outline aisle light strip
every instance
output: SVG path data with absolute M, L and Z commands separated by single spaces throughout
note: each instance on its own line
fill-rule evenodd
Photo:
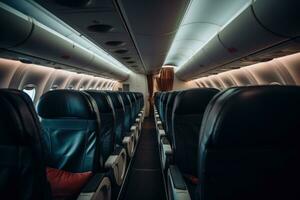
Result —
M 206 45 L 220 32 L 231 22 L 238 16 L 246 9 L 251 5 L 252 1 L 248 1 L 245 5 L 238 10 L 238 12 L 232 16 L 228 22 L 221 26 L 220 27 L 218 31 L 214 31 L 216 32 L 210 37 L 201 45 L 200 45 L 198 49 L 191 54 L 187 59 L 182 62 L 181 61 L 181 65 L 176 67 L 175 71 L 176 71 L 186 64 L 189 61 Z M 189 9 L 192 7 L 194 2 L 198 2 L 196 1 L 192 1 L 191 4 L 186 12 L 177 32 L 174 39 L 170 49 L 167 55 L 165 62 L 166 64 L 167 59 L 179 53 L 176 50 L 174 53 L 174 46 L 175 42 L 173 42 L 180 39 L 178 39 L 178 35 L 180 32 L 181 27 L 182 27 L 185 25 L 183 24 L 186 20 L 187 16 L 190 16 L 186 13 L 188 12 L 192 9 Z
M 107 52 L 89 40 L 57 17 L 32 0 L 18 0 L 14 1 L 8 0 L 3 0 L 4 3 L 11 6 L 21 12 L 33 18 L 42 24 L 47 27 L 47 29 L 59 36 L 72 42 L 76 46 L 84 49 L 88 51 L 105 62 L 110 63 L 115 66 L 120 70 L 129 74 L 130 70 L 129 69 L 113 57 Z M 75 34 L 79 38 L 75 41 L 69 37 Z M 49 26 L 55 27 L 57 29 L 50 28 Z M 81 44 L 86 44 L 84 46 Z

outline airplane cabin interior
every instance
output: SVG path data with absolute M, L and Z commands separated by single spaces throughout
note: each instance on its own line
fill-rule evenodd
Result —
M 300 135 L 299 131 L 300 91 L 300 2 L 294 0 L 45 0 L 0 0 L 0 199 L 21 200 L 259 200 L 300 200 Z

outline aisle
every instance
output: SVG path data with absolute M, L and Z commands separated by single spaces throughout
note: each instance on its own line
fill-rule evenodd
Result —
M 131 170 L 128 176 L 128 180 L 125 188 L 124 195 L 124 200 L 165 200 L 165 191 L 163 181 L 158 150 L 157 139 L 155 130 L 155 126 L 153 118 L 145 118 L 143 125 L 143 129 L 138 146 L 136 152 Z

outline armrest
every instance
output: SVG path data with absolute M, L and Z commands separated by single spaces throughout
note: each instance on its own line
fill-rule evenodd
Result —
M 127 155 L 131 158 L 133 155 L 135 144 L 134 134 L 131 134 L 131 135 L 124 137 L 122 142 L 124 146 L 126 149 Z
M 164 130 L 162 129 L 158 129 L 158 133 L 161 139 L 163 136 L 166 136 L 166 134 Z
M 114 180 L 117 185 L 121 185 L 123 181 L 125 174 L 126 168 L 126 164 L 127 158 L 125 149 L 121 147 L 118 147 L 108 158 L 105 163 L 105 168 L 110 169 L 112 170 L 114 178 Z
M 157 126 L 158 131 L 159 130 L 163 130 L 164 129 L 161 121 L 158 121 Z
M 172 161 L 173 151 L 171 146 L 167 138 L 165 137 L 161 138 L 160 146 L 161 148 L 161 157 L 162 167 L 163 169 L 167 169 L 167 168 Z
M 138 139 L 138 124 L 134 123 L 131 127 L 130 129 L 130 133 L 131 131 L 134 135 L 136 142 Z
M 82 190 L 78 197 L 77 196 L 77 200 L 91 200 L 98 199 L 101 197 L 106 197 L 105 200 L 107 200 L 111 199 L 111 183 L 108 177 L 101 173 L 97 173 L 92 177 Z
M 168 185 L 169 199 L 172 200 L 189 200 L 191 199 L 188 189 L 180 171 L 176 166 L 171 165 L 169 168 L 168 173 Z

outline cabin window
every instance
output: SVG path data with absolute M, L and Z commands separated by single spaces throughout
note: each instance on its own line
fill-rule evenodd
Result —
M 34 101 L 36 93 L 36 89 L 34 85 L 26 85 L 23 90 L 23 92 L 25 92 L 28 96 L 29 94 L 29 98 L 30 97 L 32 101 Z

